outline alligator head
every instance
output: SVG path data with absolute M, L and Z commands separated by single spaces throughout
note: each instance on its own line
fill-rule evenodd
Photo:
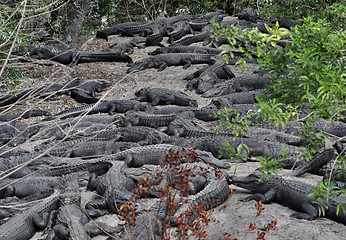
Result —
M 260 179 L 264 176 L 258 172 L 254 172 L 247 176 L 239 176 L 231 175 L 230 178 L 231 183 L 235 185 L 248 190 L 252 192 L 261 193 L 265 193 L 269 190 L 271 186 L 270 181 L 264 178 L 261 181 Z
M 147 60 L 141 60 L 137 61 L 133 63 L 128 65 L 129 66 L 130 66 L 128 70 L 127 69 L 127 73 L 130 73 L 136 71 L 142 71 L 146 69 L 150 68 L 149 63 Z

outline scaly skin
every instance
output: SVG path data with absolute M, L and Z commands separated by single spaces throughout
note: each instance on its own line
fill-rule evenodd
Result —
M 215 55 L 213 54 L 205 54 L 183 53 L 168 53 L 166 54 L 161 54 L 139 60 L 133 63 L 127 71 L 129 73 L 136 71 L 142 71 L 146 69 L 152 68 L 156 68 L 160 71 L 162 71 L 168 66 L 180 66 L 182 65 L 185 70 L 192 65 L 190 64 L 210 64 L 214 61 L 210 59 Z
M 181 106 L 188 106 L 197 107 L 197 101 L 191 97 L 187 94 L 181 91 L 173 91 L 169 89 L 165 88 L 142 88 L 134 93 L 137 97 L 137 100 L 142 101 L 147 101 L 153 106 L 160 104 L 173 104 Z
M 49 213 L 54 210 L 58 209 L 59 203 L 59 191 L 57 191 L 49 197 L 38 203 L 29 209 L 20 214 L 18 214 L 12 217 L 6 222 L 0 226 L 0 240 L 28 240 L 39 230 L 45 228 L 47 223 L 47 219 L 44 215 Z
M 259 179 L 263 176 L 256 172 L 245 177 L 235 176 L 231 176 L 230 179 L 233 184 L 251 191 L 251 192 L 256 193 L 243 199 L 243 201 L 247 201 L 251 200 L 262 201 L 262 203 L 269 203 L 273 201 L 287 206 L 300 212 L 295 212 L 292 216 L 299 218 L 308 219 L 310 220 L 318 217 L 318 205 L 314 203 L 312 199 L 307 196 L 310 194 L 309 189 L 313 189 L 315 186 L 295 180 L 287 180 L 278 176 L 273 176 L 268 179 L 264 179 L 259 183 Z M 341 210 L 338 216 L 336 214 L 336 209 L 335 204 L 339 203 L 342 205 L 346 203 L 345 199 L 341 200 L 341 196 L 337 198 L 329 199 L 330 205 L 326 211 L 326 217 L 330 219 L 341 223 L 346 224 L 346 216 Z

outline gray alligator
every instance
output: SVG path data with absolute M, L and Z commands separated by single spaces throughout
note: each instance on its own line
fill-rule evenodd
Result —
M 90 190 L 95 190 L 100 196 L 104 197 L 87 203 L 85 207 L 88 211 L 88 214 L 93 217 L 97 216 L 101 213 L 96 209 L 109 209 L 113 212 L 117 213 L 120 205 L 130 200 L 132 195 L 133 195 L 132 190 L 135 185 L 133 180 L 125 176 L 122 172 L 123 169 L 127 167 L 126 163 L 122 161 L 116 161 L 116 158 L 112 158 L 111 162 L 112 166 L 107 173 L 98 177 L 94 177 L 92 174 L 87 189 Z M 103 160 L 111 159 L 110 158 L 104 157 Z
M 9 122 L 14 120 L 27 119 L 32 117 L 43 116 L 52 116 L 50 115 L 52 114 L 47 111 L 38 109 L 34 109 L 30 110 L 15 114 L 12 114 L 0 115 L 0 122 Z
M 29 57 L 36 59 L 45 59 L 55 61 L 66 65 L 73 66 L 81 63 L 102 61 L 109 62 L 122 62 L 133 63 L 132 59 L 128 55 L 121 53 L 94 52 L 64 50 L 46 46 L 37 47 L 32 45 L 29 45 L 24 48 L 27 48 L 29 52 Z
M 147 109 L 147 106 L 134 99 L 130 100 L 123 99 L 125 100 L 104 100 L 94 103 L 64 110 L 56 114 L 43 120 L 52 120 L 57 118 L 62 119 L 80 116 L 81 115 L 88 115 L 100 113 L 107 113 L 111 115 L 118 113 L 123 113 L 130 110 L 136 110 L 143 111 Z
M 150 103 L 150 105 L 154 106 L 159 104 L 173 104 L 183 106 L 188 106 L 197 107 L 197 101 L 193 99 L 187 94 L 181 91 L 174 91 L 167 88 L 141 88 L 141 89 L 135 92 L 136 98 L 137 96 L 136 100 L 142 101 L 146 101 Z
M 140 167 L 146 164 L 158 165 L 164 160 L 165 154 L 171 150 L 177 151 L 181 152 L 182 148 L 174 145 L 166 144 L 157 144 L 151 145 L 138 147 L 134 147 L 120 152 L 115 154 L 109 155 L 98 159 L 102 162 L 123 161 L 126 163 L 128 167 Z M 196 161 L 200 161 L 211 165 L 220 168 L 228 168 L 229 164 L 216 158 L 209 152 L 197 150 L 197 157 Z
M 270 79 L 269 75 L 263 75 L 263 76 L 256 74 L 247 74 L 245 75 L 239 76 L 232 79 L 215 84 L 215 85 L 203 94 L 203 97 L 214 97 L 221 96 L 236 92 L 245 92 L 255 90 L 262 89 L 267 85 L 271 83 L 271 79 Z
M 157 68 L 158 71 L 162 71 L 168 66 L 183 66 L 184 70 L 191 66 L 191 64 L 211 64 L 215 61 L 210 58 L 215 55 L 212 54 L 206 54 L 184 53 L 168 53 L 166 54 L 161 54 L 146 58 L 137 61 L 130 65 L 130 68 L 126 72 L 129 73 L 136 71 L 142 71 L 146 69 L 153 68 Z
M 189 81 L 186 87 L 188 90 L 192 90 L 193 88 L 197 89 L 197 93 L 202 94 L 212 88 L 217 84 L 231 78 L 234 78 L 235 76 L 232 72 L 227 66 L 223 57 L 216 57 L 215 63 L 211 65 L 201 69 L 190 75 L 184 78 L 184 79 Z
M 145 126 L 154 128 L 165 127 L 169 125 L 177 116 L 177 114 L 151 114 L 143 112 L 127 112 L 124 118 L 124 126 Z
M 100 131 L 100 132 L 86 136 L 92 138 L 99 140 L 120 140 L 126 142 L 135 142 L 141 145 L 156 144 L 161 143 L 170 137 L 168 135 L 156 129 L 150 127 L 140 126 L 131 126 L 129 127 L 121 127 L 116 129 Z
M 59 205 L 59 197 L 60 193 L 57 189 L 53 194 L 30 208 L 22 213 L 16 215 L 12 217 L 7 221 L 4 224 L 0 225 L 0 239 L 5 240 L 28 240 L 39 230 L 43 230 L 47 225 L 51 211 L 58 209 Z
M 112 35 L 119 34 L 123 35 L 124 36 L 134 36 L 134 34 L 146 33 L 150 30 L 150 26 L 153 24 L 146 22 L 123 22 L 125 23 L 120 23 L 108 28 L 101 30 L 97 31 L 96 36 L 97 38 L 101 38 L 107 40 L 108 42 L 108 37 Z
M 251 191 L 251 192 L 256 193 L 243 199 L 243 201 L 247 201 L 251 200 L 262 201 L 262 203 L 269 203 L 272 201 L 285 205 L 295 210 L 300 211 L 291 215 L 294 217 L 312 220 L 318 216 L 318 206 L 312 199 L 308 197 L 310 193 L 309 189 L 313 189 L 314 185 L 307 184 L 300 181 L 292 180 L 287 180 L 278 176 L 273 176 L 268 179 L 263 178 L 261 182 L 262 175 L 256 172 L 245 177 L 235 176 L 231 176 L 230 179 L 233 184 Z M 336 204 L 345 205 L 346 201 L 340 197 L 334 199 L 328 198 L 329 205 L 325 216 L 330 219 L 341 223 L 346 224 L 346 216 L 341 210 L 337 216 L 336 211 Z
M 146 42 L 146 38 L 142 37 L 135 37 L 133 38 L 124 40 L 124 41 L 114 44 L 113 44 L 104 50 L 104 51 L 118 53 L 116 52 L 132 54 L 134 51 L 134 47 L 141 49 L 145 47 L 139 44 L 140 43 L 144 43 Z
M 59 207 L 54 226 L 46 238 L 46 240 L 52 240 L 57 238 L 61 239 L 84 240 L 88 240 L 90 239 L 84 226 L 89 222 L 89 218 L 81 208 L 80 206 L 81 202 L 81 194 L 79 188 L 79 184 L 77 180 L 72 176 L 67 177 L 68 181 L 65 182 L 64 186 L 64 190 L 61 198 L 60 199 L 60 207 Z

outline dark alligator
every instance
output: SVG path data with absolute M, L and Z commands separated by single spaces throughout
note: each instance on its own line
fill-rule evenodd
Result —
M 21 198 L 34 194 L 41 191 L 47 191 L 52 190 L 60 186 L 61 182 L 61 179 L 57 177 L 53 177 L 31 176 L 32 177 L 18 179 L 8 178 L 1 180 L 0 185 L 0 191 L 1 189 L 0 197 L 3 198 L 15 196 Z
M 168 47 L 170 47 L 183 45 L 186 46 L 190 45 L 194 43 L 202 42 L 206 42 L 202 45 L 206 45 L 212 40 L 209 38 L 210 34 L 211 33 L 205 32 L 201 33 L 196 35 L 190 36 L 183 38 L 178 41 L 175 42 Z
M 185 53 L 168 53 L 166 54 L 161 54 L 146 58 L 137 61 L 130 65 L 130 68 L 126 72 L 129 73 L 136 71 L 142 71 L 146 69 L 152 68 L 156 68 L 160 71 L 162 71 L 168 66 L 183 66 L 183 69 L 186 69 L 192 65 L 190 64 L 211 64 L 215 61 L 210 58 L 216 55 L 211 54 L 207 54 Z
M 168 43 L 172 44 L 175 41 L 180 39 L 184 36 L 190 33 L 193 33 L 193 31 L 188 23 L 189 22 L 183 21 L 179 21 L 173 25 L 173 31 L 169 32 L 168 35 Z
M 241 13 L 238 13 L 233 16 L 238 17 L 239 20 L 244 20 L 249 21 L 255 23 L 257 23 L 257 19 L 254 13 L 252 8 L 246 8 L 242 10 Z
M 0 105 L 1 107 L 6 106 L 12 104 L 16 104 L 21 102 L 30 97 L 31 98 L 38 97 L 49 98 L 53 96 L 53 95 L 68 94 L 70 93 L 71 89 L 79 85 L 81 83 L 77 79 L 73 79 L 64 83 L 49 83 L 43 84 L 38 86 L 23 90 L 20 92 L 16 94 L 10 94 L 3 96 L 5 97 L 0 98 Z
M 18 145 L 23 143 L 29 139 L 40 131 L 40 126 L 37 124 L 29 124 L 22 122 L 17 122 L 13 121 L 9 123 L 1 123 L 0 126 L 0 145 L 4 145 L 6 144 L 9 146 L 18 146 Z
M 188 106 L 197 107 L 197 101 L 193 99 L 187 94 L 181 91 L 174 91 L 167 88 L 141 88 L 141 89 L 135 92 L 135 94 L 137 98 L 136 99 L 140 101 L 146 101 L 150 103 L 150 105 L 154 106 L 160 104 L 173 104 L 183 106 Z
M 143 112 L 138 112 L 132 111 L 134 112 L 127 112 L 124 118 L 124 126 L 145 126 L 155 128 L 164 127 L 169 125 L 177 116 L 176 114 L 151 114 Z
M 117 126 L 122 124 L 122 116 L 116 115 L 109 116 L 81 116 L 74 119 L 61 120 L 53 123 L 48 121 L 47 123 L 40 124 L 40 131 L 30 139 L 33 139 L 31 140 L 46 139 L 54 136 L 57 139 L 61 139 L 69 135 L 78 134 L 89 135 L 98 130 L 103 130 L 110 126 Z
M 73 174 L 72 176 L 66 178 L 69 180 L 65 182 L 63 186 L 64 188 L 63 195 L 60 199 L 60 206 L 58 210 L 54 226 L 46 238 L 46 240 L 52 240 L 57 238 L 61 239 L 86 240 L 91 239 L 88 235 L 86 230 L 84 226 L 88 223 L 90 219 L 80 207 L 81 201 L 81 194 L 79 188 L 79 184 L 77 180 L 73 178 Z
M 57 118 L 62 119 L 80 116 L 81 115 L 88 115 L 100 113 L 107 113 L 111 115 L 118 113 L 124 113 L 130 110 L 143 111 L 147 109 L 147 106 L 143 104 L 136 100 L 103 100 L 96 103 L 85 105 L 78 107 L 68 109 L 60 112 L 51 117 L 47 118 L 43 120 L 52 120 Z
M 191 224 L 198 215 L 198 211 L 196 211 L 196 207 L 198 209 L 207 211 L 223 203 L 228 199 L 230 191 L 228 184 L 228 174 L 212 168 L 207 167 L 206 165 L 202 166 L 198 165 L 198 169 L 204 174 L 206 179 L 206 183 L 203 189 L 199 192 L 193 196 L 188 204 L 189 213 L 187 216 L 183 213 L 186 217 L 183 223 L 186 224 Z M 179 212 L 175 215 L 179 217 Z M 200 205 L 202 206 L 195 206 Z
M 247 201 L 251 200 L 262 201 L 262 203 L 269 203 L 273 201 L 287 206 L 298 211 L 291 216 L 298 218 L 308 219 L 310 220 L 318 217 L 318 206 L 312 199 L 308 197 L 310 193 L 309 189 L 313 189 L 315 186 L 296 180 L 287 180 L 278 176 L 273 176 L 268 179 L 264 178 L 261 174 L 255 172 L 245 177 L 235 176 L 231 176 L 230 179 L 233 184 L 251 191 L 251 192 L 256 193 L 243 199 L 243 201 Z M 338 198 L 328 198 L 329 205 L 325 216 L 330 219 L 341 223 L 346 224 L 346 216 L 341 210 L 337 216 L 336 211 L 336 204 L 344 205 L 346 201 L 340 197 Z
M 132 54 L 134 51 L 134 47 L 136 47 L 140 49 L 145 47 L 139 44 L 140 43 L 144 43 L 146 42 L 146 38 L 142 37 L 135 37 L 133 38 L 124 40 L 124 41 L 114 44 L 105 49 L 105 51 L 110 52 L 117 53 L 117 52 L 121 53 L 125 53 Z
M 314 171 L 321 167 L 327 163 L 332 161 L 335 160 L 336 156 L 337 156 L 336 152 L 334 148 L 329 148 L 331 149 L 323 150 L 322 150 L 314 155 L 311 160 L 304 164 L 300 164 L 299 167 L 294 170 L 292 174 L 294 176 L 300 176 L 304 174 L 305 173 Z
M 220 49 L 212 48 L 208 47 L 194 46 L 196 45 L 190 46 L 179 45 L 177 46 L 173 46 L 157 48 L 157 49 L 153 51 L 148 53 L 150 55 L 154 55 L 170 53 L 190 53 L 209 54 L 213 54 L 217 55 L 221 53 L 223 51 Z
M 218 97 L 212 99 L 212 103 L 219 108 L 222 107 L 230 107 L 234 104 L 252 104 L 257 102 L 255 98 L 256 96 L 262 93 L 262 91 L 258 90 L 254 90 L 252 91 L 244 92 L 240 92 L 232 93 Z
M 145 22 L 123 22 L 125 23 L 116 24 L 115 26 L 111 27 L 101 30 L 97 31 L 96 36 L 97 38 L 101 38 L 107 40 L 108 42 L 108 36 L 113 35 L 120 34 L 124 36 L 134 36 L 134 34 L 147 33 L 150 29 L 151 23 Z
M 69 95 L 78 102 L 90 104 L 91 103 L 95 103 L 100 100 L 96 98 L 96 93 L 100 93 L 101 92 L 106 88 L 112 85 L 112 82 L 104 80 L 97 80 L 93 81 L 90 81 L 82 82 L 77 86 L 71 89 Z
M 121 239 L 134 240 L 140 239 L 147 240 L 158 240 L 162 239 L 162 220 L 158 216 L 162 210 L 155 203 L 148 211 L 142 211 L 136 218 L 136 224 L 126 223 L 118 232 L 120 233 L 114 233 L 109 236 L 106 240 L 123 240 Z
M 165 27 L 163 27 L 158 24 L 153 24 L 150 29 L 151 29 L 151 34 L 146 37 L 146 46 L 165 46 L 160 42 L 162 41 L 164 36 L 167 35 L 167 31 Z
M 263 75 L 263 76 L 256 74 L 245 74 L 247 75 L 242 75 L 234 78 L 230 80 L 224 81 L 216 84 L 206 92 L 203 95 L 203 97 L 214 97 L 221 96 L 236 92 L 245 92 L 254 90 L 263 89 L 267 84 L 271 83 L 271 79 L 270 79 L 269 75 Z
M 116 213 L 120 206 L 122 204 L 130 200 L 132 195 L 133 195 L 132 190 L 135 185 L 133 180 L 125 176 L 122 172 L 123 169 L 127 167 L 126 163 L 122 161 L 116 161 L 116 159 L 112 159 L 111 164 L 112 166 L 106 174 L 96 177 L 92 175 L 87 188 L 89 190 L 95 190 L 102 198 L 87 203 L 85 207 L 88 211 L 88 214 L 93 217 L 99 215 L 100 213 L 97 209 L 105 209 L 107 208 Z M 104 157 L 105 160 L 108 157 Z
M 186 80 L 190 80 L 189 81 L 186 87 L 188 90 L 192 90 L 193 88 L 197 89 L 197 93 L 203 94 L 204 93 L 210 89 L 216 84 L 220 82 L 223 82 L 228 79 L 232 78 L 236 77 L 235 76 L 232 72 L 227 66 L 223 57 L 217 57 L 215 63 L 211 65 L 201 69 L 190 75 L 184 78 Z
M 264 140 L 248 138 L 231 137 L 216 135 L 217 136 L 194 137 L 185 138 L 183 137 L 171 137 L 166 143 L 172 144 L 183 147 L 189 144 L 193 148 L 194 148 L 212 153 L 214 157 L 221 158 L 229 158 L 222 149 L 221 146 L 227 145 L 228 146 L 236 151 L 237 147 L 241 144 L 247 145 L 249 152 L 244 149 L 242 150 L 242 154 L 249 157 L 268 156 L 278 158 L 283 156 L 282 149 L 287 149 L 287 154 L 292 157 L 295 156 L 294 159 L 295 163 L 297 161 L 297 157 L 298 151 L 297 147 L 291 145 Z
M 206 108 L 204 107 L 200 108 L 196 107 L 178 106 L 170 106 L 168 107 L 163 107 L 155 109 L 149 109 L 146 111 L 147 113 L 163 115 L 168 115 L 173 114 L 182 116 L 183 115 L 187 115 L 186 117 L 194 117 L 200 120 L 205 121 L 213 121 L 219 118 L 215 117 L 214 114 L 220 112 L 220 110 L 215 108 Z M 189 115 L 186 113 L 192 113 L 192 115 Z
M 156 129 L 148 127 L 142 126 L 131 126 L 129 127 L 122 127 L 115 129 L 101 131 L 86 137 L 91 137 L 95 139 L 102 140 L 121 140 L 125 142 L 134 142 L 138 143 L 142 145 L 155 144 L 161 143 L 170 137 L 162 132 Z
M 28 48 L 30 58 L 39 59 L 45 59 L 54 61 L 58 62 L 62 64 L 73 66 L 81 63 L 102 61 L 109 62 L 122 62 L 133 63 L 132 59 L 128 55 L 121 53 L 92 52 L 80 51 L 67 50 L 57 49 L 52 47 L 46 46 L 38 47 L 31 45 L 26 46 L 27 50 Z
M 66 141 L 54 148 L 49 151 L 49 155 L 58 156 L 64 156 L 72 158 L 78 157 L 85 158 L 94 158 L 116 153 L 125 150 L 129 148 L 134 147 L 140 146 L 139 144 L 132 142 L 118 142 L 114 140 L 108 141 L 100 140 L 79 138 L 81 139 Z
M 54 210 L 57 210 L 59 206 L 59 199 L 60 191 L 56 190 L 53 194 L 30 208 L 22 213 L 16 215 L 12 217 L 7 221 L 4 224 L 0 225 L 0 239 L 5 240 L 29 240 L 37 231 L 42 230 L 46 227 L 48 222 L 50 213 Z
M 33 110 L 29 110 L 19 113 L 16 114 L 0 115 L 0 122 L 7 122 L 15 120 L 26 119 L 33 117 L 44 116 L 51 116 L 51 112 L 50 114 L 48 111 L 37 109 L 31 109 Z

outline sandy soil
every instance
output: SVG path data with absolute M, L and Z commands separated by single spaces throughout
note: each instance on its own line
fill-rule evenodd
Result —
M 220 206 L 212 210 L 212 214 L 218 222 L 209 224 L 206 228 L 208 235 L 205 239 L 223 239 L 231 233 L 232 238 L 243 239 L 257 239 L 256 230 L 246 236 L 244 235 L 248 230 L 249 223 L 255 223 L 260 228 L 277 218 L 277 227 L 266 234 L 265 239 L 275 240 L 280 239 L 318 239 L 322 240 L 345 239 L 346 235 L 346 226 L 321 217 L 313 221 L 301 220 L 289 217 L 294 211 L 284 206 L 275 203 L 265 204 L 262 214 L 256 219 L 255 201 L 241 202 L 239 199 L 250 194 L 244 190 L 231 186 L 229 187 L 237 189 L 233 196 Z M 46 81 L 64 81 L 76 78 L 85 80 L 104 79 L 112 81 L 114 85 L 101 95 L 103 99 L 124 99 L 134 97 L 134 92 L 143 87 L 167 87 L 174 90 L 184 90 L 186 82 L 182 78 L 204 66 L 200 65 L 193 66 L 186 70 L 181 67 L 169 67 L 161 73 L 153 69 L 126 75 L 127 66 L 123 63 L 91 63 L 81 64 L 71 68 L 54 63 L 50 66 L 34 64 L 30 65 L 26 64 L 23 68 L 24 78 L 20 87 L 24 88 L 31 85 L 42 83 Z M 62 95 L 56 102 L 33 102 L 27 101 L 21 109 L 33 106 L 55 113 L 63 109 L 81 105 Z M 79 50 L 101 50 L 114 43 L 122 41 L 123 37 L 111 36 L 108 42 L 92 37 L 81 37 Z M 244 163 L 232 166 L 229 174 L 248 174 L 258 167 L 256 163 Z M 131 55 L 134 61 L 147 56 L 147 52 L 156 49 L 156 47 L 149 47 L 144 49 L 135 49 L 135 53 Z M 206 106 L 211 100 L 202 98 L 193 92 L 186 92 L 198 100 L 199 106 Z M 118 221 L 116 215 L 109 215 L 99 219 L 113 225 Z M 301 179 L 315 183 L 320 178 L 315 176 L 306 174 Z M 242 74 L 241 69 L 230 66 L 231 70 L 237 75 Z M 83 202 L 92 197 L 89 193 L 83 193 Z M 249 65 L 244 73 L 252 72 L 256 67 Z M 32 239 L 42 238 L 42 233 L 37 233 Z M 106 239 L 105 235 L 93 238 L 98 240 Z

